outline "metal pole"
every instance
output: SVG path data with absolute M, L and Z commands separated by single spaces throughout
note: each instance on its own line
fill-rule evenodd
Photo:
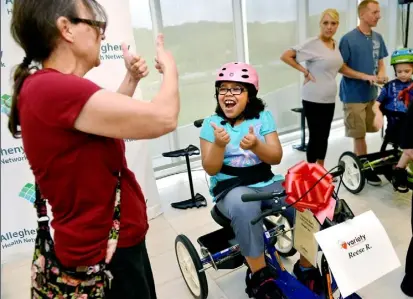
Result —
M 236 49 L 236 57 L 239 62 L 244 62 L 248 63 L 249 58 L 248 55 L 248 42 L 246 21 L 245 12 L 245 4 L 243 0 L 233 0 L 232 3 L 233 16 L 234 28 L 234 34 Z
M 406 29 L 406 33 L 405 31 L 406 36 L 405 37 L 404 48 L 407 48 L 408 46 L 408 39 L 410 19 L 410 9 L 411 3 L 409 3 L 407 7 L 407 12 Z

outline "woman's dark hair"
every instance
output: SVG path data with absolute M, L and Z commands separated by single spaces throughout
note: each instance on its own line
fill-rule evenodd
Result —
M 242 114 L 243 118 L 247 120 L 257 118 L 258 120 L 260 112 L 264 111 L 265 107 L 263 100 L 257 97 L 257 91 L 254 85 L 246 83 L 239 83 L 243 86 L 248 90 L 248 102 L 243 113 Z M 218 91 L 216 90 L 215 96 L 217 100 L 217 105 L 215 111 L 217 115 L 225 119 L 227 119 L 219 103 L 218 98 Z M 216 82 L 216 89 L 220 86 L 222 82 Z
M 24 51 L 26 55 L 22 62 L 16 68 L 13 75 L 14 86 L 10 113 L 8 127 L 14 138 L 20 137 L 21 133 L 19 129 L 20 123 L 17 107 L 19 95 L 25 79 L 30 75 L 32 70 L 39 69 L 35 66 L 29 67 L 32 62 L 41 63 L 48 58 L 55 47 L 59 36 L 59 31 L 57 27 L 57 19 L 62 16 L 67 17 L 70 21 L 78 17 L 78 4 L 81 3 L 89 10 L 92 16 L 97 20 L 106 22 L 107 17 L 103 7 L 94 0 L 56 0 L 52 1 L 38 0 L 14 0 L 11 24 L 11 35 L 16 42 Z

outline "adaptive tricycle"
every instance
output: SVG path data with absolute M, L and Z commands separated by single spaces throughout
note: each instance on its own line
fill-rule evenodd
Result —
M 314 188 L 323 185 L 325 177 L 331 182 L 333 177 L 341 177 L 345 170 L 343 162 L 328 172 L 324 171 L 317 180 L 313 181 L 309 186 L 308 182 L 295 187 L 301 189 L 301 194 L 298 198 L 288 201 L 289 205 L 278 208 L 273 207 L 262 210 L 262 214 L 250 223 L 255 224 L 264 219 L 264 231 L 265 249 L 267 265 L 273 269 L 277 275 L 274 281 L 282 291 L 283 295 L 280 299 L 323 299 L 342 298 L 334 279 L 330 272 L 328 263 L 322 252 L 319 252 L 318 266 L 324 281 L 325 291 L 323 295 L 318 295 L 299 282 L 295 276 L 291 274 L 285 269 L 281 257 L 287 257 L 295 254 L 293 239 L 294 224 L 282 215 L 286 209 L 292 207 L 309 207 L 315 203 L 304 200 Z M 234 238 L 234 234 L 229 220 L 222 215 L 215 205 L 211 212 L 213 219 L 220 225 L 221 229 L 199 237 L 198 242 L 200 248 L 201 258 L 189 239 L 184 235 L 178 235 L 175 242 L 176 257 L 183 277 L 194 298 L 203 299 L 208 298 L 208 285 L 205 271 L 210 268 L 219 269 L 233 269 L 247 265 Z M 331 193 L 328 199 L 336 205 L 331 220 L 327 217 L 321 226 L 321 230 L 353 218 L 354 214 L 344 200 L 339 198 L 332 184 L 328 186 Z M 289 195 L 289 187 L 284 183 L 285 190 L 275 190 L 271 193 L 246 194 L 242 196 L 242 202 L 272 200 L 277 203 L 281 198 Z M 307 167 L 311 173 L 311 165 L 302 162 L 291 168 Z M 250 298 L 252 297 L 247 284 L 246 291 Z M 361 298 L 355 294 L 353 298 Z
M 391 118 L 398 121 L 395 125 L 388 127 L 384 136 L 380 151 L 375 153 L 371 153 L 366 155 L 358 156 L 352 152 L 348 151 L 342 154 L 339 159 L 339 163 L 343 162 L 345 166 L 345 170 L 343 176 L 343 184 L 347 190 L 354 194 L 357 194 L 363 190 L 366 181 L 365 176 L 365 171 L 373 171 L 378 175 L 383 175 L 390 182 L 392 182 L 393 167 L 397 164 L 403 152 L 399 145 L 400 141 L 398 137 L 402 129 L 402 124 L 405 122 L 406 113 L 390 111 L 382 109 L 383 113 L 387 118 Z
M 358 156 L 352 152 L 348 151 L 343 153 L 339 158 L 339 162 L 343 162 L 345 166 L 345 170 L 343 176 L 343 184 L 347 190 L 356 195 L 364 189 L 366 180 L 365 173 L 367 171 L 373 171 L 378 175 L 383 175 L 390 183 L 392 178 L 392 169 L 398 162 L 401 156 L 402 152 L 399 146 L 399 141 L 396 136 L 397 134 L 397 128 L 392 130 L 388 130 L 384 136 L 382 144 L 379 152 L 372 153 L 365 155 Z M 383 114 L 387 117 L 393 117 L 398 119 L 399 123 L 404 122 L 405 113 L 389 111 L 383 110 Z

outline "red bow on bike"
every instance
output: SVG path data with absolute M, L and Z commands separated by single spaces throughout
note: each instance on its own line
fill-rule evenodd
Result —
M 312 164 L 302 161 L 289 169 L 283 184 L 287 194 L 286 202 L 289 204 L 295 203 L 294 206 L 298 211 L 302 212 L 306 209 L 310 209 L 313 214 L 319 214 L 327 209 L 329 211 L 319 218 L 320 222 L 324 222 L 326 216 L 330 218 L 332 208 L 334 213 L 335 202 L 332 198 L 334 187 L 332 183 L 332 176 L 329 174 L 325 175 L 327 171 L 321 166 L 317 164 Z M 302 199 L 298 201 L 301 197 Z

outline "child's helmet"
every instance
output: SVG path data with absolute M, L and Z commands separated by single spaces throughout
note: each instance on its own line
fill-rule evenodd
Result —
M 391 65 L 394 65 L 404 63 L 413 63 L 413 49 L 411 48 L 403 48 L 393 52 L 391 58 Z
M 227 63 L 222 66 L 217 72 L 216 80 L 216 84 L 223 81 L 237 82 L 250 84 L 254 86 L 258 93 L 259 87 L 259 77 L 257 71 L 250 65 L 245 63 L 237 62 L 230 62 L 232 63 Z

